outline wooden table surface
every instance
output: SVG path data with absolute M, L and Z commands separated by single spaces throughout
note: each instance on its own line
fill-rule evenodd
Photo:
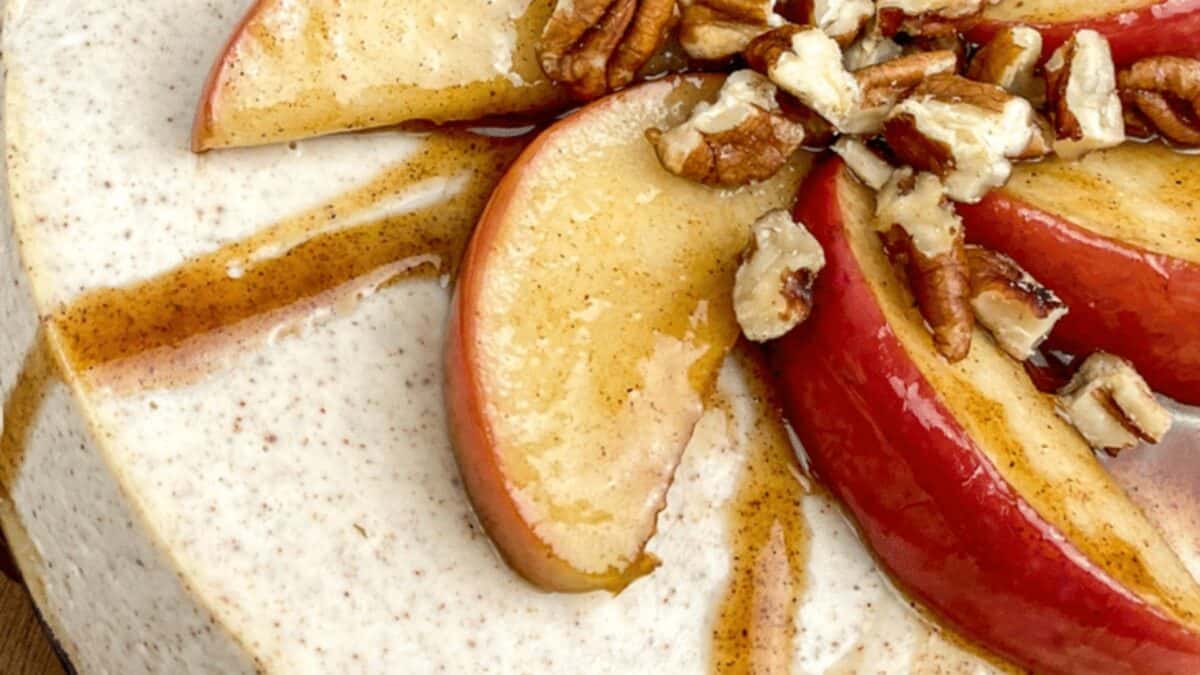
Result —
M 16 575 L 0 535 L 0 675 L 64 675 L 64 671 L 45 636 L 24 588 L 12 578 Z

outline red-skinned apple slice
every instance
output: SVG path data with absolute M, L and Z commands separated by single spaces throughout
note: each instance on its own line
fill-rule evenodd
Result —
M 724 356 L 740 334 L 730 306 L 734 274 L 751 225 L 765 210 L 789 206 L 809 159 L 802 155 L 770 181 L 734 190 L 714 190 L 671 175 L 661 168 L 644 131 L 682 123 L 697 102 L 714 98 L 723 78 L 714 75 L 667 78 L 611 96 L 569 116 L 538 137 L 500 182 L 470 244 L 453 303 L 447 350 L 447 396 L 452 435 L 465 486 L 481 521 L 509 565 L 536 585 L 554 591 L 618 590 L 655 565 L 642 550 L 653 532 L 674 470 Z
M 952 365 L 939 357 L 904 284 L 898 281 L 881 248 L 873 219 L 873 197 L 834 160 L 815 168 L 801 192 L 796 212 L 824 246 L 828 264 L 815 285 L 813 316 L 769 349 L 786 409 L 817 474 L 846 505 L 882 562 L 904 589 L 978 642 L 1038 672 L 1171 674 L 1200 672 L 1200 590 L 1160 535 L 1102 468 L 1082 439 L 1055 414 L 1053 400 L 1037 391 L 1019 364 L 1002 353 L 980 329 L 967 360 Z
M 193 132 L 193 150 L 272 143 L 337 132 L 390 125 L 411 120 L 449 121 L 534 111 L 565 104 L 567 96 L 545 78 L 535 55 L 536 41 L 554 3 L 550 0 L 407 0 L 402 4 L 387 0 L 311 0 L 304 2 L 259 0 L 252 5 L 216 59 L 203 90 Z
M 1018 166 L 1010 183 L 975 205 L 960 205 L 969 240 L 1010 255 L 1066 302 L 1071 311 L 1056 327 L 1048 344 L 1079 355 L 1102 349 L 1131 360 L 1153 388 L 1189 404 L 1200 404 L 1200 157 L 1178 153 L 1158 144 L 1128 144 L 1071 162 L 1056 160 Z
M 967 31 L 969 40 L 981 43 L 987 42 L 1002 28 L 1016 24 L 1032 25 L 1042 33 L 1044 41 L 1043 55 L 1047 57 L 1077 30 L 1092 29 L 1107 37 L 1112 48 L 1114 60 L 1118 66 L 1126 65 L 1142 58 L 1159 55 L 1200 56 L 1200 0 L 1004 0 L 986 9 L 982 20 Z

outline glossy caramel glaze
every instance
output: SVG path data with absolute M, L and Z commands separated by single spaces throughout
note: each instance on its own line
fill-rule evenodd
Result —
M 324 293 L 391 265 L 394 269 L 377 284 L 415 275 L 452 274 L 469 235 L 497 180 L 525 141 L 459 133 L 432 135 L 417 153 L 364 185 L 323 205 L 270 226 L 255 235 L 189 261 L 161 275 L 127 287 L 93 290 L 54 314 L 50 320 L 51 331 L 74 369 L 83 371 L 161 349 L 176 350 L 195 337 L 222 331 Z
M 796 634 L 795 616 L 803 593 L 809 545 L 808 525 L 800 505 L 807 492 L 790 438 L 773 399 L 762 365 L 745 345 L 734 355 L 745 367 L 750 380 L 755 412 L 746 429 L 734 429 L 732 436 L 739 440 L 745 463 L 736 493 L 727 508 L 732 562 L 729 584 L 719 606 L 713 633 L 711 672 L 725 674 L 790 673 Z M 738 418 L 730 410 L 733 403 L 718 390 L 713 405 L 725 410 L 730 421 Z

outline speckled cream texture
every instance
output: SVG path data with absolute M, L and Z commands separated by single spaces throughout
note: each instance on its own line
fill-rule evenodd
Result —
M 129 391 L 55 387 L 37 422 L 13 495 L 17 513 L 39 556 L 24 561 L 46 588 L 41 608 L 82 673 L 240 673 L 258 667 L 268 673 L 704 673 L 709 671 L 710 632 L 730 567 L 726 512 L 741 464 L 720 413 L 706 413 L 686 453 L 651 547 L 664 565 L 621 595 L 551 595 L 534 591 L 502 565 L 472 517 L 448 445 L 442 401 L 441 350 L 450 291 L 435 281 L 407 281 L 383 289 L 352 308 L 277 339 L 248 341 L 221 366 L 182 386 Z M 195 156 L 185 151 L 191 115 L 204 72 L 246 2 L 239 0 L 12 0 L 3 27 L 10 99 L 6 111 L 16 235 L 0 229 L 0 388 L 7 393 L 35 332 L 36 318 L 89 289 L 143 278 L 358 185 L 416 148 L 421 140 L 393 133 L 350 136 L 262 149 Z M 890 589 L 833 503 L 814 494 L 802 506 L 813 534 L 807 591 L 797 615 L 796 672 L 976 672 L 988 668 L 934 635 Z M 32 291 L 15 268 L 18 242 L 31 272 Z M 740 374 L 727 365 L 722 385 L 737 388 Z

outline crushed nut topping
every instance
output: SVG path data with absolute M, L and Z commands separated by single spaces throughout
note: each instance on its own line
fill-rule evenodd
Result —
M 1093 448 L 1104 450 L 1114 455 L 1143 441 L 1154 443 L 1160 441 L 1170 428 L 1172 421 L 1171 415 L 1157 400 L 1144 380 L 1129 362 L 1110 354 L 1101 352 L 1092 355 L 1085 361 L 1070 383 L 1060 391 L 1058 399 L 1061 410 Z
M 745 58 L 750 67 L 768 76 L 774 83 L 820 115 L 840 131 L 847 131 L 862 101 L 862 90 L 855 77 L 844 68 L 840 46 L 820 29 L 795 26 L 786 26 L 760 36 L 747 47 Z
M 977 246 L 968 246 L 966 250 L 971 283 L 971 304 L 978 322 L 990 331 L 1000 347 L 1019 362 L 1029 359 L 1061 318 L 1067 314 L 1068 309 L 1054 293 L 1040 284 L 1010 258 L 1002 254 Z
M 858 178 L 865 185 L 875 191 L 881 190 L 892 177 L 896 169 L 882 157 L 861 141 L 853 137 L 844 136 L 835 143 L 832 148 L 845 162 L 847 166 Z
M 812 307 L 812 287 L 825 262 L 824 253 L 819 243 L 803 225 L 795 222 L 786 211 L 776 210 L 767 213 L 754 224 L 752 239 L 736 275 L 734 291 L 734 308 L 737 319 L 745 335 L 753 341 L 763 342 L 781 337 L 809 317 Z
M 875 14 L 874 0 L 783 0 L 780 4 L 780 14 L 787 20 L 797 24 L 814 26 L 820 29 L 843 46 L 848 46 L 855 40 Z
M 894 108 L 885 123 L 885 136 L 898 159 L 920 170 L 934 172 L 945 180 L 949 196 L 959 202 L 976 203 L 990 189 L 1005 184 L 1011 173 L 1011 158 L 1021 157 L 1029 148 L 1036 130 L 1034 110 L 1027 100 L 1011 95 L 998 86 L 977 82 L 953 75 L 937 75 L 922 82 L 909 97 Z
M 804 142 L 804 128 L 782 115 L 776 98 L 777 88 L 770 81 L 752 70 L 742 70 L 728 76 L 714 104 L 699 104 L 686 122 L 666 132 L 654 128 L 646 132 L 664 168 L 677 175 L 709 185 L 738 186 L 772 177 Z
M 967 78 L 1000 86 L 1013 95 L 1024 97 L 1036 105 L 1045 95 L 1045 84 L 1036 77 L 1035 71 L 1043 49 L 1043 40 L 1040 32 L 1027 26 L 1012 26 L 1002 30 L 987 44 L 982 47 L 973 57 L 967 72 Z
M 1146 123 L 1146 127 L 1134 129 L 1134 134 L 1144 138 L 1149 130 L 1155 130 L 1174 143 L 1191 147 L 1200 146 L 1200 60 L 1167 56 L 1143 59 L 1121 73 L 1118 80 L 1122 96 L 1141 114 L 1132 121 Z
M 959 22 L 977 16 L 984 10 L 984 0 L 880 0 L 877 4 L 881 30 L 883 34 L 889 37 L 901 32 L 914 36 L 951 34 L 957 32 Z
M 1125 141 L 1124 120 L 1121 103 L 1116 88 L 1116 76 L 1110 48 L 1106 38 L 1093 30 L 1079 30 L 1055 52 L 1045 66 L 1049 115 L 1057 136 L 1054 146 L 1055 153 L 1066 159 L 1076 159 L 1094 150 L 1117 146 Z
M 950 363 L 962 360 L 969 353 L 975 317 L 970 304 L 970 281 L 961 221 L 947 198 L 945 187 L 937 177 L 928 173 L 915 175 L 909 167 L 898 170 L 879 193 L 876 214 L 885 251 L 893 264 L 907 280 L 921 314 L 931 329 L 935 347 Z
M 740 53 L 756 38 L 774 28 L 785 24 L 786 20 L 775 12 L 776 0 L 693 0 L 684 3 L 679 35 L 680 43 L 689 56 L 696 59 L 712 61 L 725 59 Z

